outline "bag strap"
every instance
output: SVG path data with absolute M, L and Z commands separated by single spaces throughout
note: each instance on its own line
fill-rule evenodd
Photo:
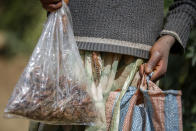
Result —
M 134 77 L 138 70 L 140 65 L 144 62 L 143 61 L 142 59 L 137 59 L 135 63 L 132 63 L 133 65 L 132 71 L 130 73 L 125 82 L 123 86 L 119 97 L 114 108 L 114 110 L 112 118 L 111 125 L 109 130 L 112 131 L 118 131 L 119 124 L 120 112 L 120 103 L 122 98 L 126 92 L 129 86 L 132 82 L 134 78 Z
M 149 82 L 154 72 L 151 72 L 150 74 L 146 76 L 147 85 L 147 89 L 149 89 Z

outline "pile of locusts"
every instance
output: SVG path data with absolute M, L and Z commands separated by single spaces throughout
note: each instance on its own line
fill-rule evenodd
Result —
M 17 98 L 11 100 L 9 105 L 10 105 L 8 109 L 10 113 L 15 115 L 27 117 L 27 118 L 55 124 L 56 123 L 62 123 L 66 121 L 66 123 L 92 123 L 92 121 L 101 122 L 105 122 L 105 105 L 106 97 L 111 89 L 115 76 L 120 55 L 113 55 L 112 58 L 107 56 L 104 68 L 103 58 L 102 60 L 100 53 L 90 52 L 85 52 L 81 51 L 81 56 L 84 62 L 85 68 L 87 75 L 88 81 L 90 84 L 90 88 L 85 85 L 74 83 L 74 81 L 71 81 L 64 76 L 63 75 L 59 77 L 59 82 L 57 85 L 55 80 L 50 78 L 47 74 L 41 73 L 42 72 L 40 67 L 36 67 L 32 70 L 30 74 L 25 81 L 29 87 L 21 87 L 15 89 L 16 94 L 18 94 Z M 21 91 L 22 89 L 26 89 L 30 89 L 25 92 Z
M 46 75 L 40 74 L 40 67 L 36 67 L 31 71 L 30 76 L 26 80 L 29 86 L 27 92 L 23 93 L 20 89 L 24 89 L 27 87 L 22 87 L 15 90 L 19 97 L 10 102 L 10 108 L 8 108 L 9 112 L 12 114 L 26 117 L 30 119 L 42 121 L 50 123 L 57 123 L 59 124 L 64 122 L 69 123 L 89 123 L 95 120 L 97 115 L 95 107 L 93 102 L 88 93 L 85 85 L 81 85 L 73 82 L 66 78 L 66 76 L 60 76 L 58 86 L 55 81 L 51 79 Z M 44 88 L 41 87 L 44 85 Z

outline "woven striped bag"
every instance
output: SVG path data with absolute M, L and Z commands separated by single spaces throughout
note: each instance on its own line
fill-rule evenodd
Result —
M 120 102 L 119 115 L 119 117 L 114 117 L 114 109 L 118 100 L 120 93 L 121 92 L 111 92 L 108 99 L 114 103 L 107 107 L 106 112 L 112 112 L 112 120 L 106 120 L 110 122 L 112 122 L 107 124 L 111 126 L 109 126 L 108 130 L 113 131 L 169 131 L 182 131 L 182 116 L 181 95 L 181 91 L 173 90 L 162 91 L 158 86 L 151 81 L 147 81 L 147 77 L 144 75 L 138 87 L 135 87 L 131 86 L 127 89 Z M 112 124 L 113 121 L 116 124 Z

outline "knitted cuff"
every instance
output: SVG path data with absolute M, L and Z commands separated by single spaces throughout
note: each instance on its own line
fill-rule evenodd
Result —
M 192 17 L 191 17 L 184 12 L 173 13 L 169 15 L 168 14 L 167 20 L 165 24 L 164 28 L 161 32 L 160 35 L 170 35 L 176 38 L 176 42 L 172 48 L 171 51 L 174 52 L 184 52 L 184 50 L 186 46 L 191 29 L 191 28 L 194 23 Z

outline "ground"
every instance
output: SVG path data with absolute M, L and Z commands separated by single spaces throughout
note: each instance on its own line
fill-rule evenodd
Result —
M 11 59 L 10 59 L 3 57 L 0 56 L 0 131 L 27 131 L 29 122 L 28 120 L 20 119 L 7 119 L 3 118 L 3 114 L 5 107 L 12 92 L 14 87 L 18 80 L 24 68 L 28 61 L 28 59 L 29 58 L 25 57 L 18 56 Z

